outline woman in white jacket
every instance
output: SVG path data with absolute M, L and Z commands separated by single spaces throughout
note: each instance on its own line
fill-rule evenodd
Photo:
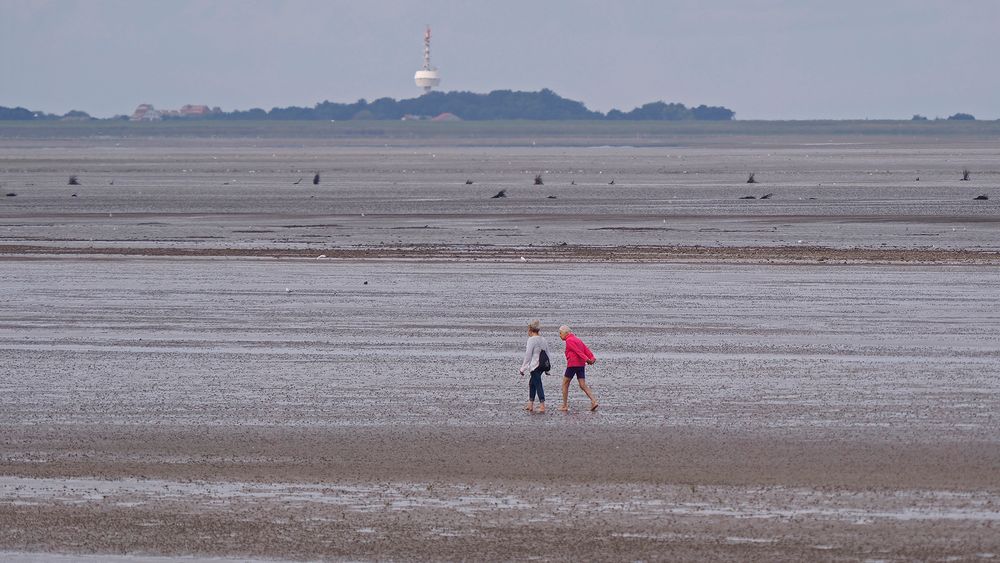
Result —
M 522 377 L 528 369 L 530 373 L 529 382 L 529 401 L 525 407 L 528 412 L 534 412 L 534 402 L 537 394 L 539 402 L 539 413 L 545 413 L 545 398 L 541 375 L 546 370 L 544 366 L 540 366 L 540 355 L 543 351 L 549 356 L 548 347 L 546 339 L 540 335 L 540 320 L 532 320 L 528 325 L 528 337 L 524 359 L 519 372 Z

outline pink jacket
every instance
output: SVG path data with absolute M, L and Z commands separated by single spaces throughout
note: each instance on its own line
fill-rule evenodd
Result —
M 567 335 L 565 342 L 565 354 L 567 363 L 567 367 L 577 367 L 584 366 L 588 360 L 593 360 L 595 357 L 589 348 L 577 337 L 571 333 Z

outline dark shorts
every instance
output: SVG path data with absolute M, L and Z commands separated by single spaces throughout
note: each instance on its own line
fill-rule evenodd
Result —
M 579 366 L 577 367 L 567 367 L 564 374 L 564 377 L 571 379 L 575 376 L 580 380 L 585 379 L 585 366 Z

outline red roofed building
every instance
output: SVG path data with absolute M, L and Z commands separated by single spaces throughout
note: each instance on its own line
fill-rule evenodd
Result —
M 136 109 L 129 119 L 131 121 L 158 121 L 162 119 L 162 114 L 150 104 L 140 104 Z
M 444 112 L 432 118 L 431 121 L 441 122 L 442 121 L 461 121 L 461 118 L 454 114 L 449 112 Z
M 185 105 L 178 110 L 157 110 L 150 104 L 140 104 L 130 117 L 130 121 L 159 121 L 166 117 L 169 118 L 192 118 L 205 117 L 215 113 L 220 113 L 222 109 L 216 108 L 210 108 L 206 105 L 193 105 L 189 104 Z
M 206 105 L 192 105 L 188 104 L 181 107 L 179 111 L 179 114 L 184 117 L 201 117 L 209 115 L 213 111 Z

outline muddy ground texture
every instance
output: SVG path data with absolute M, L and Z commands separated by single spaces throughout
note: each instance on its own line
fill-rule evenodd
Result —
M 962 138 L 909 144 L 905 139 L 817 139 L 661 147 L 488 147 L 340 146 L 330 140 L 4 139 L 0 162 L 0 217 L 0 554 L 13 558 L 80 556 L 370 560 L 990 560 L 1000 557 L 1000 217 L 993 144 Z M 539 317 L 556 359 L 544 415 L 523 412 L 527 382 L 517 374 L 527 319 Z M 602 404 L 595 413 L 574 383 L 568 413 L 558 412 L 562 347 L 554 328 L 569 323 L 600 358 L 587 375 Z

